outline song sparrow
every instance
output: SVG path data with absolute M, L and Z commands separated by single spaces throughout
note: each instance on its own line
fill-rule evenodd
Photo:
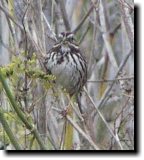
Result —
M 82 54 L 80 50 L 78 45 L 76 44 L 74 39 L 73 37 L 73 33 L 69 32 L 63 32 L 59 35 L 59 39 L 58 43 L 56 43 L 48 53 L 46 57 L 44 65 L 47 71 L 47 73 L 52 74 L 56 76 L 56 83 L 57 83 L 64 87 L 68 93 L 72 96 L 80 91 L 83 86 L 86 82 L 87 78 L 87 68 L 85 59 Z

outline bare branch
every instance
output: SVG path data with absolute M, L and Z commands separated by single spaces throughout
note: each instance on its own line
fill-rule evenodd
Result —
M 119 138 L 115 136 L 112 130 L 109 126 L 105 119 L 101 113 L 98 108 L 98 106 L 96 106 L 94 102 L 88 93 L 88 92 L 85 88 L 85 91 L 87 95 L 91 101 L 96 110 L 98 114 L 99 115 L 106 126 L 110 133 L 116 141 L 121 149 L 122 151 L 123 149 L 123 148 L 121 144 L 119 139 L 117 139 Z
M 127 80 L 134 79 L 134 76 L 132 76 L 130 77 L 117 78 L 113 80 L 111 79 L 97 80 L 93 81 L 89 80 L 86 82 L 91 83 L 100 83 L 107 82 L 105 83 L 110 82 L 122 80 Z
M 134 51 L 134 27 L 130 13 L 129 8 L 127 6 L 127 2 L 126 4 L 125 0 L 119 0 L 120 7 L 122 16 L 125 26 L 126 30 L 129 40 L 132 50 L 133 53 Z
M 109 32 L 110 29 L 109 28 L 108 17 L 107 19 L 108 15 L 106 15 L 105 10 L 105 5 L 104 7 L 105 1 L 100 0 L 100 7 L 99 11 L 100 21 L 102 29 L 103 35 L 102 34 L 105 44 L 105 46 L 107 50 L 108 56 L 112 65 L 113 65 L 115 69 L 118 69 L 118 65 L 116 60 L 115 57 L 110 41 L 111 38 Z
M 63 19 L 64 21 L 65 26 L 67 31 L 70 31 L 71 29 L 70 25 L 66 11 L 65 7 L 64 2 L 63 0 L 59 0 L 58 2 L 60 5 L 61 10 Z
M 75 123 L 74 122 L 70 116 L 66 116 L 67 119 L 71 124 L 78 132 L 79 133 L 86 139 L 95 150 L 99 150 L 99 148 L 92 140 L 86 133 L 85 135 L 85 132 Z
M 104 104 L 103 104 L 105 100 L 112 88 L 115 82 L 114 80 L 111 85 L 107 87 L 107 88 L 100 101 L 98 105 L 97 104 L 97 108 L 101 108 Z M 121 70 L 122 70 L 126 63 L 128 59 L 132 53 L 131 49 L 130 52 L 126 55 L 124 59 L 121 63 L 118 70 L 113 79 L 115 80 L 116 78 L 119 74 Z
M 80 29 L 82 25 L 90 14 L 93 10 L 94 6 L 95 5 L 92 5 L 86 14 L 82 19 L 78 26 L 72 31 L 74 34 Z

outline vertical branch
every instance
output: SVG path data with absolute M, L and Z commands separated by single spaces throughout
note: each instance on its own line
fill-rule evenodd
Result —
M 15 55 L 18 55 L 19 53 L 19 49 L 18 42 L 16 34 L 16 30 L 14 26 L 14 24 L 6 15 L 7 21 L 9 25 L 10 32 L 13 39 L 13 42 L 15 46 L 14 45 L 15 48 L 15 52 L 14 50 Z M 11 15 L 14 16 L 14 0 L 10 1 L 8 1 L 9 8 L 10 12 Z
M 3 46 L 3 43 L 7 45 L 9 44 L 9 29 L 6 16 L 0 9 L 0 65 L 4 65 L 9 63 L 9 54 L 8 49 Z M 0 6 L 7 6 L 7 3 L 2 1 L 0 1 Z
M 93 4 L 89 9 L 87 13 L 85 15 L 81 20 L 77 27 L 72 31 L 74 34 L 79 30 L 85 21 L 93 10 L 94 6 Z
M 66 3 L 65 7 L 66 9 L 69 21 L 71 21 L 74 11 L 76 4 L 77 6 L 78 1 L 76 0 L 67 0 Z
M 126 0 L 119 0 L 120 8 L 122 16 L 122 18 L 124 22 L 126 30 L 129 40 L 132 50 L 133 52 L 134 50 L 134 27 L 130 13 L 130 11 L 129 7 L 128 7 L 126 2 L 124 1 Z
M 64 1 L 62 0 L 57 1 L 59 2 L 61 11 L 62 12 L 62 16 L 64 21 L 64 25 L 65 25 L 67 31 L 70 31 L 71 29 L 70 25 L 66 11 L 64 3 Z
M 42 1 L 40 0 L 38 0 L 39 10 L 40 18 L 41 32 L 41 41 L 42 45 L 41 43 L 42 47 L 41 45 L 43 51 L 45 52 L 43 53 L 46 53 L 46 49 L 45 38 L 44 25 L 44 20 L 42 8 Z
M 2 125 L 10 140 L 12 144 L 15 148 L 17 150 L 22 150 L 21 146 L 19 144 L 17 139 L 16 138 L 16 137 L 11 130 L 6 120 L 5 119 L 4 114 L 1 108 L 0 109 L 0 121 Z
M 74 129 L 70 123 L 66 120 L 66 124 L 65 128 L 66 126 L 65 130 L 64 145 L 64 149 L 69 150 L 71 150 L 73 146 L 73 135 Z M 68 114 L 73 120 L 73 111 L 71 106 L 68 107 L 70 107 L 68 113 Z
M 111 44 L 111 37 L 109 33 L 110 29 L 110 26 L 107 13 L 106 12 L 105 1 L 100 0 L 100 8 L 99 12 L 100 18 L 100 23 L 102 28 L 103 36 L 102 34 L 103 38 L 104 41 L 105 45 L 105 46 L 107 50 L 108 56 L 111 63 L 115 69 L 118 69 L 118 65 L 116 60 L 115 57 Z
M 43 51 L 45 55 L 46 54 L 45 33 L 44 26 L 44 22 L 46 19 L 46 18 L 44 19 L 45 16 L 42 10 L 42 1 L 40 0 L 36 0 L 38 1 L 34 1 L 34 13 L 37 15 L 34 15 L 35 25 L 37 33 L 38 43 L 39 44 L 41 49 L 42 49 L 42 53 Z M 37 103 L 37 105 L 41 106 L 39 110 L 38 111 L 37 122 L 38 130 L 41 135 L 42 138 L 45 143 L 46 141 L 47 123 L 47 119 L 46 112 L 47 114 L 46 101 L 46 96 L 43 96 L 40 102 Z M 38 82 L 37 84 L 37 88 L 36 93 L 37 91 L 37 96 L 43 95 L 44 93 L 44 88 L 41 84 L 41 82 Z M 41 18 L 38 20 L 37 21 L 37 16 Z
M 100 0 L 99 10 L 98 14 L 99 12 L 100 28 L 102 33 L 102 37 L 104 41 L 104 49 L 103 47 L 104 55 L 104 63 L 102 67 L 101 78 L 104 79 L 109 75 L 108 70 L 110 73 L 110 68 L 109 63 L 110 61 L 110 63 L 115 70 L 117 71 L 118 67 L 118 66 L 112 47 L 112 40 L 113 38 L 111 34 L 110 36 L 110 23 L 109 12 L 109 8 L 107 7 L 108 5 L 106 1 Z M 99 97 L 101 97 L 106 89 L 106 85 L 107 86 L 105 83 L 101 83 L 99 87 L 100 92 Z
M 24 13 L 24 14 L 22 18 L 22 23 L 24 31 L 24 35 L 25 45 L 25 50 L 24 65 L 25 69 L 24 78 L 24 85 L 23 89 L 24 93 L 24 100 L 25 110 L 29 109 L 28 108 L 28 103 L 27 98 L 28 94 L 27 96 L 28 91 L 27 93 L 28 89 L 28 82 L 27 71 L 26 73 L 27 69 L 28 65 L 27 67 L 28 55 L 28 45 L 27 34 L 24 22 L 26 14 L 28 10 L 29 5 L 28 2 Z M 25 148 L 27 145 L 26 130 L 25 128 Z
M 23 87 L 24 93 L 24 99 L 25 109 L 27 109 L 28 105 L 27 98 L 27 94 L 28 86 L 27 88 L 28 80 L 27 73 L 26 72 L 27 68 L 28 54 L 28 47 L 27 38 L 27 34 L 24 22 L 25 17 L 28 10 L 29 4 L 27 4 L 27 6 L 25 10 L 24 14 L 22 18 L 22 24 L 24 29 L 24 33 L 25 45 L 25 55 L 24 64 L 25 68 L 24 83 L 24 89 Z

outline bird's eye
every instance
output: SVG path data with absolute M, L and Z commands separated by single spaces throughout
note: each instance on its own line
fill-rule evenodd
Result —
M 71 34 L 67 36 L 67 38 L 69 41 L 73 41 L 74 39 L 73 34 Z
M 69 41 L 73 41 L 75 39 L 73 37 L 69 37 L 68 39 Z

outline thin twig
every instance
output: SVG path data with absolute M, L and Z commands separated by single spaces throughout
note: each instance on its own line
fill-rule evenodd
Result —
M 131 46 L 132 52 L 134 52 L 134 27 L 131 16 L 129 12 L 129 8 L 125 6 L 125 3 L 127 3 L 123 0 L 119 0 L 120 8 L 123 20 L 125 26 L 129 41 Z
M 35 42 L 30 33 L 26 31 L 28 39 L 31 40 L 29 41 L 33 43 L 32 44 L 36 47 L 37 51 L 38 52 L 35 52 L 40 64 L 43 69 L 44 71 L 45 69 L 45 67 L 43 65 L 44 56 L 45 56 L 42 51 L 40 47 L 38 46 L 37 42 Z M 0 5 L 0 9 L 4 12 L 7 17 L 11 19 L 14 23 L 14 24 L 18 26 L 23 33 L 24 31 L 24 30 L 23 26 L 16 21 L 15 20 L 9 13 L 6 8 L 5 8 Z
M 39 61 L 42 61 L 44 56 L 44 55 L 40 48 L 37 44 L 32 38 L 32 37 L 29 32 L 26 31 L 28 38 L 36 48 L 38 52 L 36 52 L 36 54 L 38 58 Z M 7 17 L 13 21 L 16 26 L 18 26 L 21 31 L 24 32 L 24 30 L 23 26 L 19 23 L 11 16 L 7 10 L 7 9 L 0 5 L 0 9 L 4 12 Z M 44 67 L 43 68 L 44 70 Z
M 60 1 L 56 1 L 59 3 L 62 14 L 63 20 L 64 20 L 64 24 L 66 28 L 67 31 L 70 31 L 71 29 L 70 25 L 66 11 L 65 7 L 64 2 L 63 0 L 58 0 Z
M 127 97 L 132 98 L 134 99 L 134 95 L 130 95 L 123 93 L 123 95 Z
M 111 90 L 115 82 L 116 82 L 115 79 L 116 79 L 120 72 L 122 70 L 126 63 L 128 59 L 132 53 L 132 50 L 130 50 L 130 52 L 126 55 L 124 59 L 121 63 L 118 70 L 113 79 L 115 80 L 110 84 L 112 85 L 110 85 L 108 86 L 100 101 L 98 105 L 97 104 L 97 108 L 101 108 L 104 104 L 102 103 L 104 103 L 106 98 Z
M 28 85 L 28 79 L 26 71 L 27 69 L 28 54 L 28 43 L 26 30 L 24 22 L 25 18 L 26 15 L 29 7 L 29 3 L 28 2 L 24 13 L 22 19 L 22 24 L 24 29 L 24 33 L 25 45 L 25 51 L 24 55 L 25 53 L 24 65 L 25 69 L 24 78 L 24 85 L 23 89 L 24 93 L 24 98 L 23 96 L 25 110 L 27 110 L 28 105 L 27 96 L 28 88 L 27 83 Z M 26 132 L 26 128 L 25 130 L 25 147 L 27 143 Z
M 83 131 L 77 124 L 77 123 L 74 122 L 72 118 L 68 115 L 65 116 L 66 120 L 70 121 L 69 122 L 78 132 L 80 134 L 84 137 L 95 150 L 99 150 L 99 148 L 93 141 L 90 136 Z M 60 113 L 62 112 L 63 111 L 57 108 L 52 107 L 54 108 L 53 109 L 59 113 Z
M 66 118 L 70 123 L 78 132 L 79 133 L 86 139 L 95 150 L 99 150 L 99 148 L 87 134 L 74 122 L 71 117 L 67 115 Z
M 101 83 L 106 82 L 106 83 L 115 81 L 124 80 L 129 80 L 134 79 L 134 76 L 130 77 L 126 77 L 114 79 L 110 79 L 98 80 L 93 80 L 95 81 L 89 80 L 86 82 L 90 83 Z
M 106 10 L 105 1 L 100 0 L 100 5 L 99 12 L 100 22 L 103 34 L 102 35 L 105 45 L 105 46 L 107 50 L 108 56 L 111 63 L 115 69 L 118 69 L 118 64 L 116 60 L 115 55 L 112 48 L 111 39 L 111 35 L 108 33 L 110 29 L 110 24 L 107 13 L 106 14 Z
M 24 22 L 25 17 L 29 7 L 29 3 L 28 2 L 24 13 L 24 14 L 22 18 L 22 24 L 24 29 L 24 33 L 25 39 L 24 37 L 25 41 L 25 58 L 24 62 L 25 70 L 27 70 L 27 66 L 28 56 L 28 43 L 26 30 Z M 24 95 L 24 100 L 25 108 L 26 110 L 28 106 L 27 97 L 28 85 L 27 87 L 28 79 L 27 74 L 25 71 L 24 78 L 24 88 L 23 89 L 25 94 Z
M 21 30 L 22 32 L 23 30 L 22 24 L 21 26 L 11 15 L 7 10 L 7 9 L 2 6 L 1 5 L 0 3 L 0 9 L 4 12 L 6 16 L 12 20 Z
M 132 6 L 127 2 L 124 0 L 125 1 L 120 0 L 119 1 L 123 7 L 126 7 L 131 10 L 134 10 L 134 6 Z M 124 2 L 124 3 L 123 4 L 123 2 Z
M 80 45 L 84 39 L 90 28 L 90 24 L 88 24 L 88 26 L 84 33 L 81 37 L 78 43 Z
M 109 126 L 105 119 L 101 113 L 98 108 L 95 104 L 93 100 L 88 93 L 89 92 L 85 89 L 84 89 L 87 95 L 91 101 L 96 110 L 98 114 L 101 118 L 109 131 L 114 138 L 121 149 L 122 151 L 123 149 L 123 148 L 119 140 L 114 134 L 112 130 Z
M 80 29 L 82 25 L 90 14 L 93 10 L 94 6 L 95 5 L 92 5 L 86 14 L 82 19 L 78 26 L 72 31 L 74 34 Z
M 52 35 L 52 37 L 48 37 L 51 39 L 56 42 L 57 40 L 56 35 L 53 31 L 48 21 L 47 20 L 47 19 L 44 13 L 42 11 L 42 15 L 44 19 L 46 24 L 47 24 L 47 26 L 50 31 Z

